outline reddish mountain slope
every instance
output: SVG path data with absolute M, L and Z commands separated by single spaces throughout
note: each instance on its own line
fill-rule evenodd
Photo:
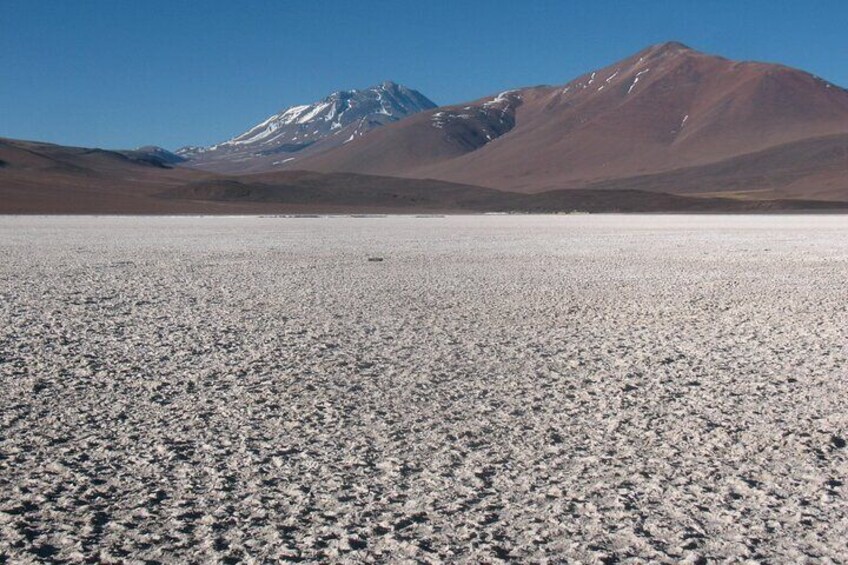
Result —
M 527 192 L 607 184 L 618 179 L 660 174 L 685 169 L 690 177 L 698 176 L 693 169 L 735 159 L 734 164 L 744 170 L 747 156 L 762 163 L 764 153 L 790 144 L 848 133 L 848 91 L 801 71 L 767 63 L 737 62 L 700 53 L 676 42 L 651 47 L 625 60 L 577 78 L 565 86 L 521 89 L 471 103 L 424 112 L 379 130 L 338 149 L 299 162 L 297 167 L 321 171 L 344 171 L 438 179 Z M 807 175 L 790 175 L 792 182 L 740 188 L 748 193 L 759 190 L 798 197 L 817 191 L 817 197 L 848 197 L 848 165 L 830 179 L 829 188 L 821 190 L 817 162 L 789 162 Z M 735 170 L 728 167 L 719 180 L 722 186 L 738 185 Z M 709 192 L 725 189 L 707 184 L 696 190 Z M 715 181 L 715 167 L 704 172 Z

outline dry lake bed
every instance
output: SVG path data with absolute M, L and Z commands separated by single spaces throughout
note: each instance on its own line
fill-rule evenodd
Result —
M 848 558 L 848 216 L 617 216 L 331 217 L 327 218 L 228 218 L 0 217 L 0 562 L 262 563 L 284 559 L 359 562 L 706 562 L 840 563 Z

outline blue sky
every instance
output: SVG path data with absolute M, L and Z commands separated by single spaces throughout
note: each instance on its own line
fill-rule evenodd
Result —
M 389 79 L 414 87 L 440 104 L 455 103 L 518 86 L 563 83 L 586 71 L 606 65 L 654 43 L 677 39 L 697 49 L 731 58 L 779 62 L 808 70 L 840 85 L 848 87 L 848 1 L 814 1 L 612 1 L 420 0 L 202 1 L 0 0 L 0 136 L 120 149 L 153 143 L 172 149 L 188 144 L 206 145 L 228 138 L 285 106 L 315 101 L 335 90 L 368 86 Z

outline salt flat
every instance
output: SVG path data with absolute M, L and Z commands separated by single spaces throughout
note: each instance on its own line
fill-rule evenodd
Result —
M 281 559 L 376 561 L 670 562 L 687 561 L 848 562 L 848 328 L 848 217 L 839 216 L 478 216 L 474 217 L 292 218 L 0 217 L 0 563 L 34 560 L 173 562 L 264 562 Z

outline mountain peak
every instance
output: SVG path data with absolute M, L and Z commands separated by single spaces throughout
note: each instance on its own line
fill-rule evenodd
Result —
M 672 40 L 658 44 L 653 46 L 656 50 L 661 51 L 684 51 L 682 50 L 692 51 L 693 49 L 687 45 L 681 42 Z
M 341 90 L 311 104 L 292 106 L 275 114 L 241 134 L 211 147 L 198 149 L 194 148 L 177 151 L 179 155 L 189 158 L 201 167 L 211 163 L 215 170 L 233 170 L 232 166 L 250 161 L 268 161 L 263 167 L 267 169 L 293 160 L 308 152 L 349 142 L 375 128 L 436 106 L 433 102 L 417 91 L 392 81 L 387 80 L 364 89 Z
M 654 58 L 671 56 L 685 54 L 696 54 L 698 52 L 685 44 L 677 41 L 668 41 L 666 42 L 652 45 L 637 53 L 637 56 L 643 58 Z

